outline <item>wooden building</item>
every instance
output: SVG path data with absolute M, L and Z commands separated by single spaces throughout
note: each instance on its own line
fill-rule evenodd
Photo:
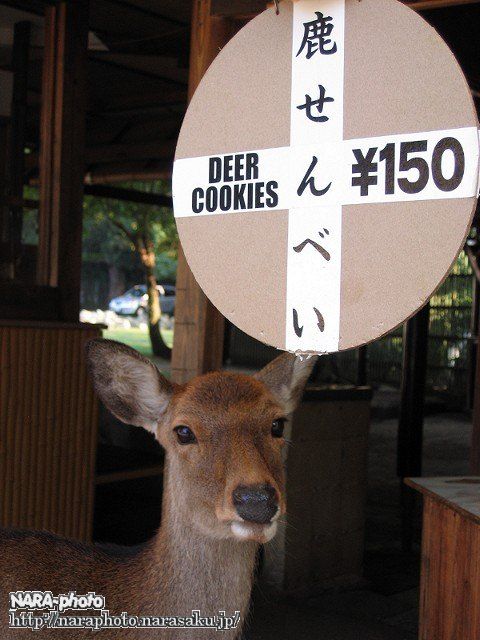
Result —
M 252 17 L 266 6 L 262 0 L 0 0 L 0 488 L 0 524 L 45 528 L 83 539 L 90 538 L 96 438 L 97 410 L 82 359 L 84 341 L 100 333 L 98 328 L 79 325 L 82 212 L 83 194 L 168 205 L 170 199 L 123 189 L 114 183 L 130 180 L 147 180 L 170 176 L 176 140 L 188 100 L 218 50 Z M 199 373 L 222 367 L 224 320 L 199 289 L 181 254 L 177 279 L 176 331 L 171 376 L 180 383 Z M 416 475 L 420 472 L 422 384 L 426 356 L 423 348 L 428 330 L 428 310 L 408 323 L 399 460 L 400 475 Z M 472 0 L 410 0 L 405 3 L 422 12 L 450 43 L 465 71 L 477 102 L 480 96 L 476 26 L 480 17 L 480 4 Z M 480 382 L 478 377 L 472 469 L 480 473 Z M 38 201 L 24 197 L 27 185 L 38 187 Z M 27 220 L 31 234 L 26 239 Z

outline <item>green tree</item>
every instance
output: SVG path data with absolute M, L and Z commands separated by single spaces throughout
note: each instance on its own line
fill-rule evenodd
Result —
M 171 354 L 171 350 L 165 343 L 160 331 L 161 309 L 157 283 L 157 256 L 161 255 L 164 260 L 176 261 L 178 250 L 178 238 L 172 210 L 168 208 L 109 199 L 102 199 L 88 196 L 84 200 L 85 225 L 84 234 L 92 240 L 96 234 L 102 234 L 101 228 L 107 220 L 112 231 L 102 240 L 102 249 L 109 251 L 109 255 L 118 258 L 128 249 L 137 256 L 143 269 L 148 297 L 148 325 L 153 354 L 167 359 Z M 163 180 L 147 183 L 134 182 L 121 184 L 127 188 L 168 195 L 168 186 Z

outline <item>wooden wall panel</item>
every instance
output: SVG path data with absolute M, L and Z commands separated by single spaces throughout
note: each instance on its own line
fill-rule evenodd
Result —
M 97 402 L 88 378 L 84 353 L 85 342 L 101 335 L 97 327 L 36 324 L 17 326 L 0 323 L 0 526 L 47 530 L 79 540 L 89 540 L 91 536 L 93 509 L 93 496 L 98 416 Z
M 477 640 L 480 636 L 480 524 L 463 516 L 458 512 L 439 502 L 435 498 L 425 497 L 424 512 L 420 614 L 420 640 Z

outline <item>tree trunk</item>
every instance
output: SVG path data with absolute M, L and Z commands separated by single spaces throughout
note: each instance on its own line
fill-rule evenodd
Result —
M 139 246 L 139 252 L 144 269 L 146 280 L 148 299 L 148 318 L 149 334 L 154 355 L 166 359 L 171 359 L 171 350 L 164 341 L 160 330 L 161 312 L 160 298 L 154 273 L 155 261 L 155 254 L 152 246 L 143 246 Z
M 124 271 L 114 264 L 109 264 L 108 267 L 109 283 L 108 300 L 109 300 L 123 294 L 125 291 L 125 276 Z

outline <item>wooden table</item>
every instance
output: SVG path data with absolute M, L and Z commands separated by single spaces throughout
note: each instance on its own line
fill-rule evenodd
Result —
M 420 596 L 420 640 L 480 640 L 480 477 L 463 477 L 459 478 L 429 478 L 407 479 L 406 484 L 424 495 L 421 587 Z

